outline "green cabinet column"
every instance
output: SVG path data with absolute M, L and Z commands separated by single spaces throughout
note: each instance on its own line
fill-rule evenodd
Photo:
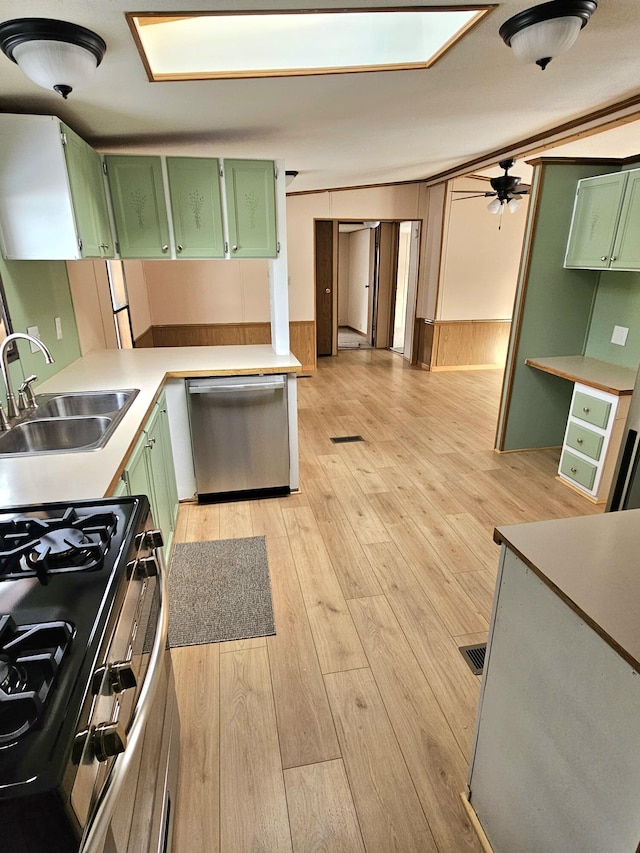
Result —
M 120 253 L 123 258 L 151 258 L 161 259 L 170 257 L 169 227 L 165 199 L 160 156 L 107 155 L 105 159 Z
M 61 129 L 66 163 L 78 237 L 81 242 L 80 253 L 83 258 L 114 257 L 114 249 L 109 220 L 101 160 L 97 152 L 68 127 L 62 124 Z
M 167 164 L 174 234 L 176 246 L 176 256 L 184 258 L 224 258 L 224 241 L 218 159 L 167 157 Z
M 620 215 L 628 172 L 620 172 L 581 180 L 578 186 L 564 267 L 574 268 L 607 269 L 610 265 L 616 232 Z
M 225 185 L 229 240 L 231 257 L 242 258 L 277 257 L 277 252 L 275 182 L 274 161 L 244 160 L 225 160 L 223 165 Z

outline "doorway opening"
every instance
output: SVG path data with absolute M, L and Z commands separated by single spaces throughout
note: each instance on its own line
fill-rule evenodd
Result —
M 380 348 L 389 349 L 410 360 L 412 352 L 413 334 L 417 289 L 420 221 L 336 220 L 315 220 L 316 315 L 317 356 L 336 355 L 343 350 Z

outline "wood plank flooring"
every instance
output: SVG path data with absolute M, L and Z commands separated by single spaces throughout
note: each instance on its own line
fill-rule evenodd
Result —
M 301 492 L 287 498 L 212 506 L 181 505 L 175 541 L 266 535 L 277 633 L 272 637 L 172 650 L 182 725 L 181 779 L 176 812 L 174 847 L 175 853 L 411 853 L 482 853 L 459 795 L 465 786 L 480 684 L 463 659 L 457 647 L 486 639 L 499 551 L 492 539 L 494 526 L 603 511 L 555 480 L 558 450 L 498 454 L 492 451 L 501 381 L 500 371 L 426 372 L 410 368 L 396 353 L 372 350 L 343 352 L 336 358 L 320 360 L 315 375 L 298 380 Z M 331 436 L 361 434 L 365 442 L 334 445 Z

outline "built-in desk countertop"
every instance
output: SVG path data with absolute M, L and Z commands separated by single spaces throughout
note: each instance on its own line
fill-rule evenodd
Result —
M 105 446 L 100 450 L 0 458 L 0 507 L 9 508 L 24 504 L 89 499 L 108 495 L 124 464 L 134 446 L 167 378 L 266 373 L 281 373 L 294 374 L 302 369 L 300 363 L 292 354 L 277 356 L 269 345 L 242 346 L 176 347 L 94 351 L 74 362 L 37 387 L 37 393 L 54 393 L 72 391 L 111 390 L 137 388 L 139 393 Z
M 557 356 L 555 357 L 528 358 L 524 361 L 527 365 L 548 373 L 619 396 L 631 395 L 633 391 L 637 369 L 623 367 L 615 364 L 585 356 Z

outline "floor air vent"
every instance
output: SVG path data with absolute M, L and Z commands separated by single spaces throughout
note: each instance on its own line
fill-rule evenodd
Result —
M 474 674 L 479 675 L 483 672 L 487 643 L 483 643 L 458 648 Z
M 344 443 L 364 441 L 363 437 L 359 435 L 351 435 L 349 436 L 343 436 L 331 437 L 331 441 L 334 443 Z

